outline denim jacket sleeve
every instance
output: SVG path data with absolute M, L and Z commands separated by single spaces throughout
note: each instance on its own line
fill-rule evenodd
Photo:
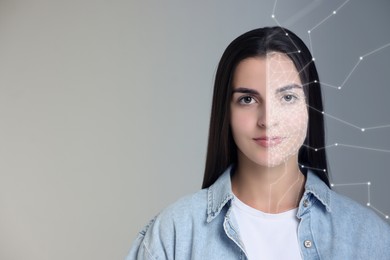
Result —
M 200 212 L 197 208 L 198 203 L 194 203 L 193 195 L 184 197 L 166 208 L 150 221 L 139 234 L 132 246 L 126 260 L 143 260 L 172 259 L 191 259 L 191 249 L 193 246 L 192 234 L 194 233 L 193 228 L 200 225 L 193 223 L 202 218 L 195 212 Z
M 150 226 L 152 226 L 155 221 L 157 217 L 157 216 L 151 220 L 143 229 L 138 235 L 136 239 L 133 243 L 131 247 L 130 251 L 126 259 L 127 260 L 154 260 L 158 258 L 154 257 L 152 253 L 145 243 L 144 239 L 147 232 Z
M 128 256 L 125 260 L 148 260 L 171 259 L 179 259 L 176 251 L 181 249 L 178 244 L 178 239 L 184 241 L 186 236 L 188 237 L 187 232 L 183 232 L 183 227 L 189 226 L 187 220 L 182 221 L 178 216 L 183 209 L 180 209 L 180 203 L 175 203 L 162 211 L 148 223 L 138 235 L 131 248 Z M 190 247 L 187 243 L 185 247 Z

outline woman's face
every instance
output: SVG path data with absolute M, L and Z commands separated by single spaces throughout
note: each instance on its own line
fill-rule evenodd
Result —
M 305 139 L 308 121 L 308 116 L 303 89 L 296 67 L 287 55 L 277 52 L 272 52 L 263 57 L 255 57 L 245 59 L 239 63 L 234 73 L 233 84 L 233 93 L 231 103 L 231 117 L 230 121 L 233 137 L 238 149 L 239 158 L 248 159 L 258 165 L 269 167 L 277 166 L 292 159 L 297 161 L 297 154 Z

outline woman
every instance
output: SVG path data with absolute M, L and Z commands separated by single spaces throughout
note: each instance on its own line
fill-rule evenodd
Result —
M 363 259 L 390 259 L 390 227 L 374 213 L 355 202 L 330 190 L 325 149 L 315 149 L 325 147 L 322 99 L 320 85 L 315 65 L 310 53 L 304 43 L 292 31 L 279 27 L 268 27 L 250 31 L 238 37 L 226 49 L 220 61 L 215 80 L 206 165 L 202 190 L 180 200 L 164 210 L 141 231 L 130 252 L 127 259 Z

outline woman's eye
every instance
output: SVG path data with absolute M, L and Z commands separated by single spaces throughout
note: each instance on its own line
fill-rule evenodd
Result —
M 284 95 L 283 98 L 284 101 L 289 103 L 293 102 L 296 98 L 294 95 L 288 94 L 289 95 Z
M 241 98 L 240 97 L 239 102 L 240 104 L 244 104 L 246 105 L 251 104 L 255 102 L 254 98 L 253 98 L 249 96 L 245 96 Z

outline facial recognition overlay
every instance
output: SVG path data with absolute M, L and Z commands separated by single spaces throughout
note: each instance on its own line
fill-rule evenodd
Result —
M 305 95 L 302 88 L 302 84 L 299 78 L 299 74 L 291 60 L 285 54 L 270 52 L 267 56 L 267 77 L 267 100 L 270 108 L 266 110 L 267 115 L 265 123 L 262 123 L 264 127 L 268 127 L 266 130 L 267 135 L 270 139 L 270 148 L 268 154 L 268 160 L 271 165 L 276 165 L 281 161 L 286 164 L 292 156 L 296 155 L 299 149 L 302 145 L 306 136 L 308 120 L 308 115 L 305 100 Z
M 328 112 L 326 101 L 324 111 L 316 111 L 323 114 L 328 125 L 335 121 L 348 129 L 347 136 L 336 142 L 327 137 L 326 147 L 307 147 L 315 151 L 319 151 L 326 148 L 330 157 L 329 164 L 332 169 L 332 156 L 338 155 L 334 159 L 344 158 L 345 170 L 353 164 L 360 164 L 354 156 L 361 156 L 365 159 L 360 169 L 363 173 L 364 180 L 360 177 L 345 179 L 341 182 L 335 181 L 336 177 L 343 179 L 338 175 L 344 175 L 343 171 L 335 171 L 329 174 L 331 185 L 335 190 L 348 196 L 357 197 L 359 202 L 365 204 L 385 219 L 389 219 L 389 212 L 384 212 L 375 202 L 372 198 L 372 193 L 377 193 L 374 188 L 384 183 L 375 183 L 371 181 L 377 172 L 375 162 L 382 158 L 382 164 L 386 164 L 390 151 L 387 147 L 383 147 L 389 139 L 390 122 L 387 116 L 389 107 L 380 102 L 378 97 L 378 102 L 373 101 L 372 104 L 377 104 L 378 108 L 371 116 L 367 113 L 373 110 L 366 110 L 366 115 L 356 110 L 355 121 L 338 115 L 337 113 L 344 115 L 343 111 Z M 322 78 L 320 85 L 325 101 L 330 95 L 335 101 L 349 102 L 350 88 L 356 87 L 353 96 L 363 95 L 367 99 L 373 98 L 382 89 L 389 86 L 381 86 L 375 83 L 389 74 L 388 67 L 375 63 L 375 60 L 381 61 L 381 56 L 390 57 L 390 42 L 376 41 L 375 37 L 371 37 L 370 46 L 365 50 L 358 51 L 358 44 L 351 46 L 350 50 L 345 50 L 346 56 L 352 51 L 356 52 L 353 60 L 349 60 L 350 68 L 345 71 L 337 83 L 334 79 Z M 280 132 L 273 132 L 270 128 L 266 135 L 275 136 L 283 132 L 288 139 L 282 138 L 284 146 L 275 145 L 281 140 L 270 141 L 268 148 L 268 160 L 269 166 L 276 164 L 284 156 L 286 164 L 287 158 L 293 154 L 303 142 L 303 130 L 307 125 L 307 119 L 302 112 L 305 102 L 301 104 L 299 88 L 293 88 L 298 93 L 291 93 L 287 92 L 285 97 L 289 100 L 284 106 L 288 106 L 292 109 L 288 113 L 283 109 L 283 105 L 279 107 L 275 106 L 268 111 L 266 125 L 271 126 L 276 122 L 283 122 Z M 336 31 L 338 27 L 343 28 L 343 24 L 336 24 L 344 20 L 339 19 L 332 22 L 336 16 L 359 7 L 355 6 L 363 3 L 348 0 L 334 2 L 334 9 L 329 11 L 328 15 L 321 17 L 317 17 L 318 23 L 307 26 L 307 44 L 313 57 L 312 62 L 321 63 L 316 57 L 316 52 L 322 53 L 320 47 L 316 46 L 316 38 L 322 38 L 321 31 L 329 31 L 329 27 Z M 302 6 L 295 12 L 289 14 L 289 18 L 283 17 L 284 22 L 279 21 L 278 11 L 283 10 L 283 1 L 274 0 L 271 17 L 278 26 L 288 27 L 299 20 L 303 20 L 319 6 L 322 1 L 299 1 Z M 289 81 L 293 82 L 294 75 L 298 73 L 294 69 L 284 70 L 283 56 L 278 59 L 270 59 L 267 75 L 269 90 L 285 85 Z M 390 39 L 388 32 L 378 31 L 378 38 Z M 353 79 L 365 74 L 365 78 L 370 78 L 370 84 L 365 84 L 366 80 Z M 370 60 L 370 64 L 374 69 L 370 70 L 363 66 L 365 60 Z M 352 28 L 347 32 L 359 34 L 360 39 L 364 37 L 361 29 L 358 33 Z M 381 115 L 381 121 L 368 121 L 375 116 Z M 336 40 L 347 40 L 352 35 L 344 35 Z M 368 88 L 372 91 L 369 96 L 365 92 Z M 320 78 L 322 74 L 321 66 L 318 66 Z M 364 91 L 355 91 L 365 85 Z M 321 42 L 321 47 L 325 47 L 327 42 Z M 337 57 L 336 60 L 344 60 L 344 57 Z M 359 145 L 360 141 L 364 141 L 365 145 Z M 371 123 L 367 126 L 362 126 L 367 122 Z M 371 158 L 373 163 L 368 167 Z M 301 168 L 309 167 L 300 164 Z M 386 137 L 384 141 L 379 135 Z M 328 127 L 325 131 L 332 131 Z M 373 135 L 366 135 L 371 131 Z M 381 172 L 382 176 L 388 175 Z M 306 105 L 310 109 L 316 109 Z M 266 97 L 272 99 L 271 95 Z M 383 186 L 388 187 L 389 183 Z M 335 54 L 330 52 L 330 56 Z M 368 104 L 362 102 L 361 105 Z

